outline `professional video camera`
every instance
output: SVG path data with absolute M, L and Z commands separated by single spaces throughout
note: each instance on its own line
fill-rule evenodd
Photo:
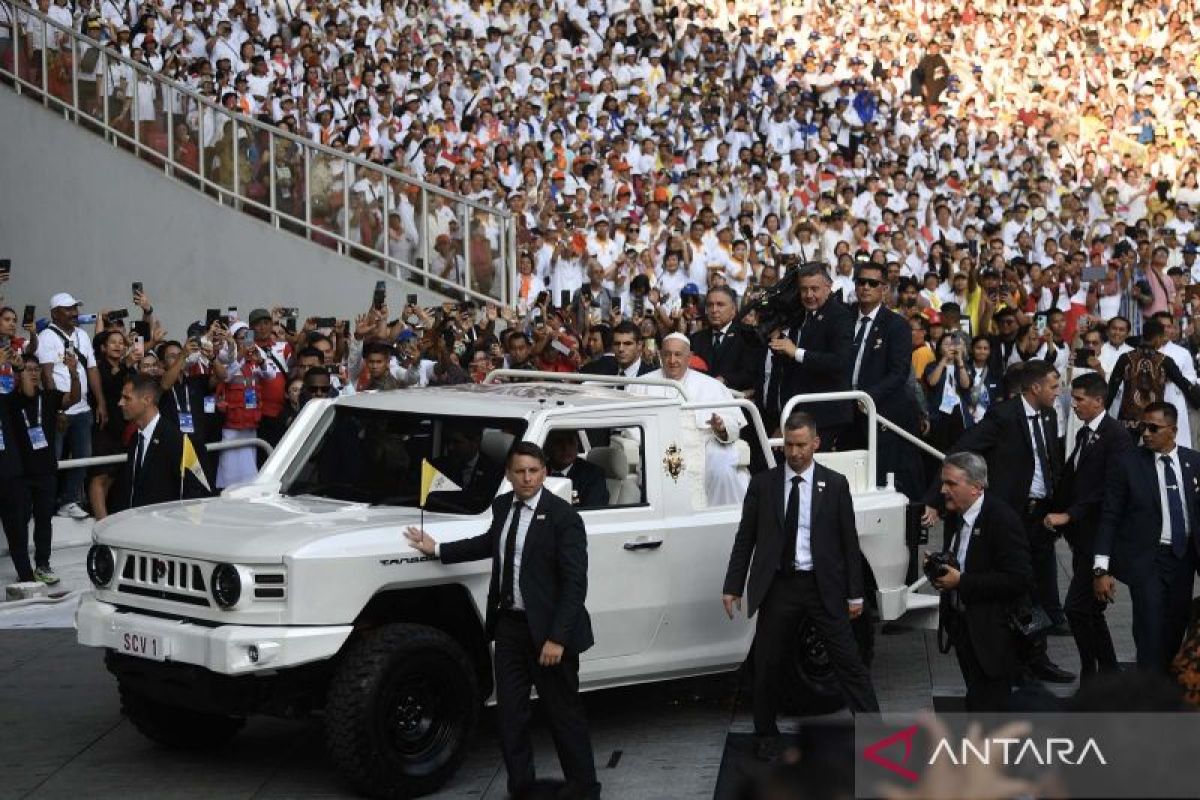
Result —
M 825 265 L 820 262 L 809 262 L 788 267 L 777 284 L 764 290 L 758 298 L 750 302 L 742 309 L 737 318 L 739 323 L 751 312 L 756 312 L 756 324 L 753 330 L 761 341 L 765 343 L 773 331 L 798 323 L 803 311 L 799 296 L 799 284 L 800 276 L 811 268 L 819 267 L 825 270 Z

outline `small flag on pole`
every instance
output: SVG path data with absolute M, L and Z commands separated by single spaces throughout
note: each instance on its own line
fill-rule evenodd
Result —
M 180 470 L 181 483 L 188 471 L 202 484 L 205 490 L 211 492 L 211 488 L 208 482 L 203 469 L 189 435 L 184 433 L 183 437 Z
M 419 504 L 424 509 L 428 495 L 434 492 L 461 491 L 460 487 L 434 467 L 426 458 L 422 460 L 421 482 Z

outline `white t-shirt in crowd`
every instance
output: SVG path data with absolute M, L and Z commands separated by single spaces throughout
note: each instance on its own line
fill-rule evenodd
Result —
M 65 393 L 70 391 L 70 375 L 67 368 L 63 363 L 66 346 L 64 338 L 70 341 L 78 356 L 77 370 L 81 389 L 79 401 L 64 412 L 71 416 L 89 411 L 88 397 L 87 368 L 96 364 L 91 340 L 81 328 L 76 327 L 69 334 L 53 325 L 44 330 L 38 335 L 37 358 L 42 365 L 54 364 L 53 374 L 54 388 Z

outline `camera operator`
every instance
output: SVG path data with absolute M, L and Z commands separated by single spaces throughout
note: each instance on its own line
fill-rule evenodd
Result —
M 948 455 L 942 469 L 940 490 L 948 513 L 943 550 L 936 554 L 926 554 L 925 573 L 940 594 L 939 649 L 945 652 L 954 647 L 967 690 L 966 707 L 968 712 L 995 712 L 1007 710 L 1011 689 L 1022 668 L 1015 634 L 1009 623 L 1013 608 L 1028 596 L 1033 581 L 1027 538 L 1018 514 L 1000 499 L 987 493 L 988 469 L 983 457 L 967 451 Z

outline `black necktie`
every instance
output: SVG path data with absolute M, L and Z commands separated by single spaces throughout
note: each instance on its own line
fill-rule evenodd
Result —
M 714 351 L 720 348 L 723 338 L 723 333 L 720 331 L 714 331 L 713 336 L 713 345 Z
M 144 445 L 145 439 L 142 433 L 138 431 L 137 438 L 137 445 L 135 455 L 135 461 L 133 471 L 133 484 L 131 488 L 131 495 L 130 502 L 133 503 L 141 486 L 142 480 L 142 468 L 144 453 Z
M 798 534 L 800 495 L 799 485 L 802 480 L 801 476 L 793 476 L 791 480 L 791 486 L 785 509 L 784 522 L 784 544 L 781 565 L 782 570 L 789 573 L 795 571 L 796 552 L 796 542 Z
M 871 321 L 870 317 L 864 316 L 859 320 L 859 326 L 853 341 L 853 346 L 856 353 L 858 352 L 865 335 L 865 333 Z
M 1175 556 L 1182 558 L 1186 552 L 1187 542 L 1187 533 L 1181 492 L 1171 458 L 1166 455 L 1161 455 L 1160 460 L 1163 465 L 1170 525 L 1172 550 Z
M 1035 454 L 1041 467 L 1047 498 L 1051 494 L 1054 478 L 1051 468 L 1049 456 L 1042 428 L 1042 421 L 1039 414 L 1033 414 L 1028 417 L 1032 424 L 1035 449 Z
M 501 608 L 506 609 L 512 608 L 514 604 L 514 568 L 513 563 L 515 555 L 516 542 L 520 520 L 520 515 L 523 502 L 515 499 L 513 506 L 511 522 L 508 529 L 504 547 L 500 592 L 500 600 Z
M 1072 465 L 1077 466 L 1079 458 L 1086 447 L 1090 440 L 1090 429 L 1086 425 L 1077 432 L 1074 447 L 1069 460 Z

